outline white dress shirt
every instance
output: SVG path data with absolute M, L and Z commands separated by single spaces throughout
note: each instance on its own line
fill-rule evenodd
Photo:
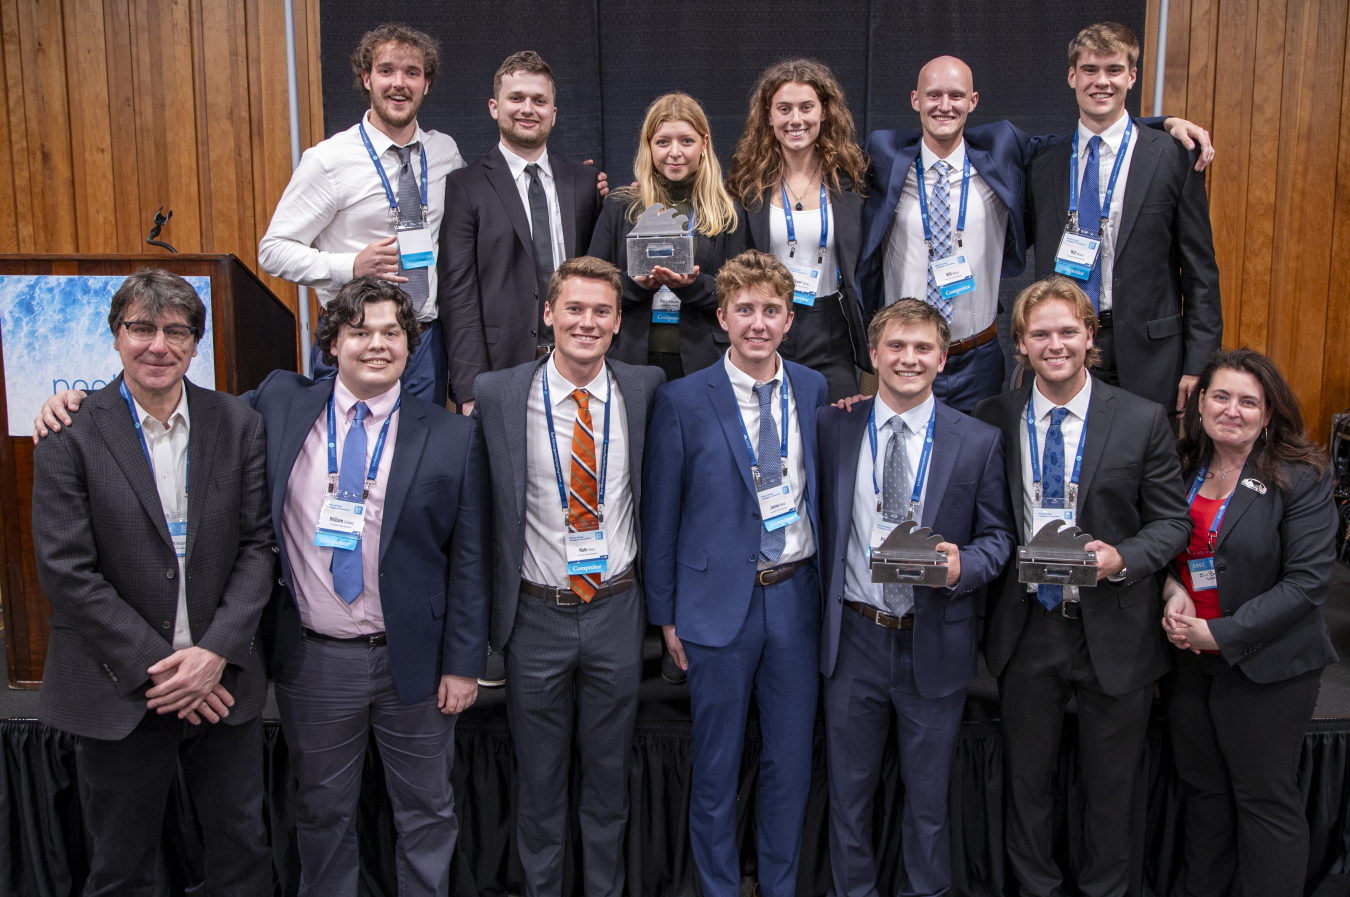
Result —
M 548 154 L 546 148 L 537 161 L 541 183 L 543 187 L 549 214 L 551 244 L 553 248 L 553 262 L 555 270 L 567 257 L 556 182 L 552 173 Z M 528 193 L 531 179 L 526 170 L 529 161 L 512 152 L 503 142 L 498 147 L 505 159 L 519 193 L 531 235 L 533 235 L 533 221 Z
M 950 324 L 953 341 L 976 335 L 993 323 L 997 312 L 1000 279 L 1009 215 L 1009 210 L 972 166 L 963 245 L 958 247 L 956 233 L 960 212 L 961 190 L 966 147 L 963 140 L 945 160 L 949 166 L 949 204 L 953 251 L 960 249 L 966 254 L 975 282 L 975 290 L 952 299 L 953 318 Z M 926 300 L 929 261 L 918 200 L 916 173 L 911 163 L 890 229 L 884 264 L 885 286 L 885 305 L 891 305 L 903 297 Z M 921 142 L 920 156 L 925 174 L 926 197 L 931 211 L 932 195 L 937 178 L 931 167 L 941 158 Z
M 1133 153 L 1138 142 L 1138 126 L 1132 128 L 1131 140 L 1126 149 L 1113 195 L 1109 218 L 1100 252 L 1101 266 L 1101 284 L 1098 307 L 1104 311 L 1112 308 L 1112 281 L 1115 253 L 1122 217 L 1125 192 Z M 1122 114 L 1119 120 L 1101 133 L 1102 143 L 1098 156 L 1099 166 L 1099 204 L 1104 201 L 1111 174 L 1128 119 L 1128 114 Z M 1077 127 L 1078 143 L 1078 159 L 1077 174 L 1080 187 L 1086 167 L 1090 140 L 1094 135 L 1080 120 Z M 1080 220 L 1080 227 L 1085 227 L 1087 223 Z
M 873 524 L 883 516 L 877 509 L 884 482 L 885 458 L 893 434 L 888 422 L 897 414 L 878 396 L 874 402 L 877 431 L 877 453 L 874 465 L 869 437 L 865 436 L 860 447 L 854 486 L 853 509 L 845 572 L 845 596 L 847 600 L 866 603 L 889 613 L 883 598 L 883 585 L 872 583 L 868 551 Z M 936 402 L 931 393 L 926 400 L 914 408 L 899 415 L 905 425 L 903 446 L 911 475 L 917 477 L 929 420 Z M 920 495 L 921 506 L 916 518 L 922 524 L 927 482 L 925 476 Z
M 566 564 L 564 519 L 545 412 L 542 385 L 542 376 L 548 376 L 555 434 L 564 484 L 570 483 L 571 449 L 578 404 L 572 394 L 577 387 L 559 373 L 552 355 L 532 380 L 527 405 L 527 468 L 525 502 L 525 541 L 522 571 L 524 579 L 537 584 L 563 588 L 570 587 Z M 603 524 L 609 553 L 606 572 L 599 575 L 602 583 L 625 571 L 635 560 L 636 546 L 626 410 L 616 380 L 603 369 L 586 387 L 597 460 L 602 456 L 605 413 L 611 413 Z
M 790 389 L 788 407 L 788 474 L 786 479 L 795 500 L 795 509 L 800 519 L 784 527 L 785 545 L 779 560 L 771 565 L 760 558 L 760 569 L 806 559 L 815 553 L 816 547 L 806 500 L 806 478 L 798 408 L 794 390 Z M 747 434 L 758 453 L 758 439 L 760 424 L 760 405 L 753 389 L 757 381 L 732 364 L 729 351 L 724 356 L 724 362 Z M 773 384 L 770 405 L 776 431 L 781 434 L 782 420 L 781 389 L 784 369 L 781 357 L 776 355 L 777 370 Z M 765 463 L 780 463 L 777 459 L 771 460 L 757 458 L 762 470 Z
M 259 247 L 259 266 L 267 273 L 314 289 L 319 302 L 324 307 L 352 277 L 356 255 L 369 244 L 395 235 L 395 220 L 391 215 L 387 196 L 356 125 L 307 149 L 287 185 Z M 433 251 L 438 252 L 438 234 L 444 214 L 445 186 L 448 173 L 465 165 L 452 137 L 418 127 L 409 145 L 415 147 L 410 160 L 416 179 L 421 180 L 421 151 L 428 152 L 427 222 Z M 393 141 L 372 124 L 368 113 L 363 117 L 365 129 L 397 200 L 399 191 L 398 174 L 401 163 Z M 422 322 L 437 318 L 437 270 L 435 265 L 428 267 L 429 297 L 417 315 Z
M 177 516 L 186 521 L 187 514 L 188 458 L 190 423 L 186 388 L 182 387 L 179 402 L 170 416 L 167 428 L 132 399 L 150 457 L 152 473 L 166 519 Z M 178 559 L 178 599 L 171 646 L 177 651 L 193 646 L 186 597 L 185 557 Z
M 831 295 L 839 291 L 839 274 L 835 251 L 836 231 L 832 204 L 826 203 L 828 229 L 823 259 L 818 262 L 820 255 L 821 218 L 819 209 L 807 210 L 799 212 L 793 211 L 793 223 L 797 241 L 795 256 L 790 255 L 785 210 L 770 203 L 770 251 L 786 265 L 808 266 L 821 271 L 816 291 L 818 297 Z
M 1058 406 L 1042 395 L 1038 383 L 1033 385 L 1030 401 L 1034 403 L 1033 412 L 1035 421 L 1040 467 L 1044 476 L 1044 457 L 1047 435 L 1051 422 L 1051 411 L 1062 406 L 1070 411 L 1061 424 L 1065 453 L 1065 498 L 1067 499 L 1074 461 L 1089 409 L 1093 378 L 1088 375 L 1084 386 L 1067 404 Z M 1023 509 L 1023 546 L 1033 537 L 1035 497 L 1030 445 L 1026 425 L 1026 407 L 1020 412 L 1020 447 L 1022 467 Z M 1065 586 L 1064 597 L 1068 600 L 1077 600 L 1079 588 Z M 1080 491 L 1075 510 L 1081 512 L 1083 495 Z M 1028 591 L 1036 591 L 1035 585 L 1029 585 Z

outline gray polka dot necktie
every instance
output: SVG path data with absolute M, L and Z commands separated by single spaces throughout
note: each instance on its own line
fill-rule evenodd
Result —
M 906 518 L 913 489 L 912 476 L 904 444 L 905 422 L 897 414 L 886 424 L 892 429 L 892 435 L 888 443 L 884 462 L 883 499 L 882 515 L 887 522 L 903 522 Z M 912 608 L 914 601 L 913 586 L 903 584 L 884 584 L 883 589 L 883 599 L 888 611 L 901 617 Z
M 772 395 L 776 380 L 768 383 L 756 383 L 754 389 L 760 408 L 760 422 L 758 443 L 756 453 L 764 488 L 782 484 L 782 465 L 780 455 L 780 433 L 772 414 Z M 761 554 L 768 564 L 778 564 L 785 547 L 785 526 L 771 531 L 764 527 L 761 533 Z

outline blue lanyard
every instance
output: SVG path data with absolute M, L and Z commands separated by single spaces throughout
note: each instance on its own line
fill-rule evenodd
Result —
M 927 204 L 925 175 L 922 165 L 922 152 L 915 158 L 915 165 L 921 220 L 930 257 L 934 251 L 933 238 Z M 958 246 L 963 245 L 963 235 L 966 218 L 971 170 L 968 151 L 964 159 L 957 231 Z
M 133 400 L 123 378 L 119 386 L 120 393 L 126 402 L 140 443 L 153 477 L 154 471 L 154 465 Z M 185 472 L 184 495 L 188 494 L 187 486 L 188 482 L 188 467 L 189 459 L 184 458 Z
M 1104 199 L 1101 206 L 1100 217 L 1104 220 L 1109 218 L 1113 194 L 1131 136 L 1132 130 L 1132 120 L 1127 116 L 1125 128 L 1119 149 L 1116 154 Z M 1070 196 L 1069 213 L 1072 221 L 1077 228 L 1078 196 L 1078 132 L 1076 128 L 1072 141 L 1072 151 L 1070 169 Z M 1100 225 L 1097 233 L 1101 232 Z
M 1209 531 L 1208 543 L 1211 554 L 1215 547 L 1223 518 L 1236 491 L 1236 486 L 1226 498 L 1217 513 Z M 1194 481 L 1187 498 L 1188 506 L 1192 505 L 1202 485 L 1208 474 L 1208 465 L 1201 467 Z
M 790 385 L 784 365 L 783 372 L 783 383 L 780 391 L 781 397 L 781 437 L 780 452 L 783 475 L 786 476 L 788 451 L 788 397 L 790 390 Z M 762 481 L 755 449 L 749 437 L 743 417 L 738 408 L 737 418 L 749 453 L 756 484 L 759 485 Z
M 359 122 L 358 125 L 362 139 L 379 176 L 385 192 L 392 215 L 398 218 L 398 203 L 387 176 L 364 127 L 364 122 Z M 428 165 L 425 143 L 418 147 L 421 164 L 420 195 L 423 216 L 425 220 L 425 211 L 428 205 Z
M 916 474 L 911 500 L 911 520 L 913 515 L 913 511 L 920 503 L 934 440 L 936 413 L 935 402 L 928 424 L 917 475 Z M 868 432 L 873 461 L 872 478 L 875 494 L 878 498 L 878 510 L 880 510 L 880 500 L 881 488 L 876 479 L 876 463 L 878 452 L 878 432 L 876 424 L 876 402 L 882 401 L 875 397 L 868 423 Z M 897 434 L 893 434 L 893 440 L 901 437 Z
M 828 229 L 828 209 L 827 202 L 828 196 L 825 184 L 822 179 L 820 195 L 821 232 L 817 264 L 822 263 L 827 245 Z M 786 225 L 790 250 L 789 257 L 795 257 L 796 237 L 792 211 L 789 204 L 785 181 L 780 181 Z
M 1041 496 L 1041 477 L 1040 460 L 1036 432 L 1034 410 L 1034 395 L 1028 398 L 1026 421 L 1036 499 L 1039 503 Z M 1087 435 L 1087 412 L 1085 411 L 1080 438 L 1072 473 L 1071 482 L 1074 488 L 1074 495 L 1076 498 L 1076 487 L 1079 482 Z
M 327 407 L 328 466 L 329 478 L 336 478 L 339 473 L 336 444 L 335 393 L 330 395 Z M 366 477 L 367 484 L 374 482 L 377 478 L 378 468 L 393 414 L 401 406 L 401 394 L 383 425 L 378 437 Z M 369 491 L 368 485 L 365 493 L 362 497 L 363 501 Z M 330 482 L 330 492 L 334 490 Z
M 565 527 L 570 526 L 568 491 L 563 477 L 552 413 L 548 381 L 549 377 L 546 363 L 542 378 L 543 395 L 548 431 L 551 443 L 553 462 L 564 518 Z M 610 427 L 610 409 L 613 402 L 613 395 L 608 370 L 606 366 L 606 392 L 603 440 L 599 472 L 597 518 L 603 524 L 607 469 L 607 461 Z

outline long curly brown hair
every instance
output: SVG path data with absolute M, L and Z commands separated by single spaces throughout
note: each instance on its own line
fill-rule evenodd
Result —
M 799 83 L 813 87 L 822 105 L 822 120 L 815 146 L 825 176 L 834 192 L 846 189 L 862 192 L 867 161 L 857 144 L 856 126 L 839 83 L 829 68 L 820 62 L 804 58 L 781 61 L 764 72 L 752 94 L 744 132 L 735 149 L 726 185 L 729 192 L 747 207 L 758 206 L 765 195 L 782 177 L 783 165 L 781 151 L 770 121 L 770 108 L 774 95 L 785 83 Z M 849 181 L 847 189 L 842 185 L 841 175 Z

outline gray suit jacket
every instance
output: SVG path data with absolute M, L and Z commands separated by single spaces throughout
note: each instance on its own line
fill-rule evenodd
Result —
M 529 392 L 535 373 L 545 360 L 541 359 L 506 370 L 481 374 L 477 382 L 474 415 L 481 423 L 487 446 L 492 499 L 494 546 L 492 554 L 494 591 L 489 636 L 493 648 L 500 651 L 509 639 L 515 617 L 525 545 L 525 505 L 527 462 L 527 407 Z M 664 382 L 664 374 L 659 368 L 629 365 L 612 359 L 606 362 L 622 395 L 628 423 L 629 479 L 633 493 L 635 538 L 641 546 L 639 527 L 644 445 L 647 423 L 657 388 Z M 641 567 L 636 558 L 633 569 L 640 574 Z
M 128 736 L 146 713 L 147 668 L 173 653 L 171 638 L 178 598 L 178 567 L 159 498 L 140 440 L 119 388 L 121 378 L 90 396 L 68 427 L 43 440 L 34 453 L 33 532 L 40 584 L 53 609 L 39 715 L 43 723 L 82 736 L 114 741 Z M 264 429 L 261 417 L 231 395 L 197 388 L 185 380 L 191 419 L 186 565 L 189 622 L 195 644 L 224 657 L 228 662 L 221 682 L 236 700 L 226 723 L 238 724 L 260 713 L 267 693 L 260 649 L 254 644 L 260 615 L 269 598 L 275 558 L 266 486 Z

